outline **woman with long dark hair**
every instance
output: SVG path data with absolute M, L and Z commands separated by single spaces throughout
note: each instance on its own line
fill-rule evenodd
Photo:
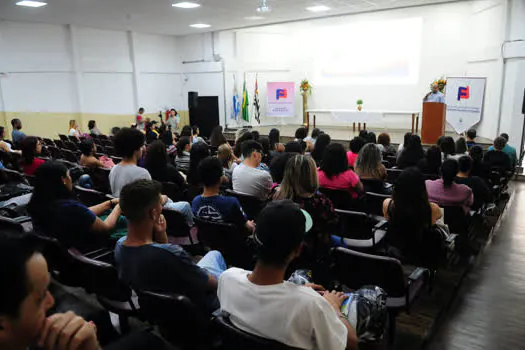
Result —
M 193 144 L 191 148 L 190 155 L 190 159 L 189 168 L 187 176 L 187 180 L 188 184 L 195 185 L 201 185 L 200 174 L 199 176 L 198 166 L 202 160 L 209 156 L 209 152 L 208 145 L 202 142 L 198 142 Z
M 67 248 L 75 248 L 83 253 L 98 249 L 107 244 L 109 232 L 115 228 L 121 212 L 118 203 L 119 199 L 112 199 L 88 208 L 77 200 L 72 190 L 73 186 L 67 167 L 61 163 L 50 161 L 37 168 L 36 173 L 34 191 L 27 208 L 36 229 L 41 233 L 55 237 Z M 97 217 L 108 210 L 112 210 L 104 221 Z
M 357 198 L 363 191 L 363 185 L 355 172 L 348 168 L 348 162 L 346 152 L 343 146 L 338 143 L 332 143 L 326 147 L 323 155 L 322 164 L 319 171 L 319 183 L 320 187 L 332 189 L 345 190 L 351 194 L 353 198 Z
M 434 145 L 427 149 L 425 158 L 421 160 L 418 166 L 424 174 L 435 175 L 439 175 L 441 170 L 442 162 L 442 156 L 440 146 Z
M 457 160 L 453 159 L 448 159 L 443 162 L 441 170 L 441 178 L 437 180 L 426 180 L 426 186 L 429 199 L 433 202 L 441 206 L 461 206 L 464 210 L 466 215 L 468 214 L 473 203 L 473 195 L 472 191 L 468 186 L 457 184 L 455 180 L 459 170 L 459 166 Z
M 331 143 L 331 139 L 329 135 L 323 133 L 318 136 L 315 143 L 314 149 L 311 154 L 312 157 L 315 161 L 318 167 L 322 165 L 322 160 L 324 152 L 327 146 Z
M 280 141 L 280 132 L 278 129 L 274 128 L 270 130 L 268 137 L 269 137 L 270 145 L 270 153 L 272 156 L 276 156 L 279 152 L 284 152 L 284 146 Z
M 173 165 L 169 164 L 166 148 L 162 141 L 155 141 L 149 145 L 147 151 L 145 159 L 145 167 L 149 172 L 153 180 L 161 182 L 171 182 L 177 184 L 181 190 L 185 185 L 185 180 Z
M 417 135 L 411 135 L 409 139 L 408 144 L 404 148 L 397 161 L 398 168 L 403 169 L 414 166 L 418 165 L 421 159 L 423 159 L 425 155 L 421 143 L 421 138 Z
M 223 129 L 222 126 L 218 125 L 212 130 L 212 132 L 209 139 L 210 145 L 213 147 L 219 148 L 222 144 L 228 143 L 223 133 Z
M 441 139 L 440 147 L 442 152 L 442 159 L 443 161 L 449 158 L 455 158 L 456 152 L 455 143 L 453 138 L 449 136 L 446 136 Z
M 469 154 L 473 162 L 472 167 L 471 176 L 477 176 L 483 179 L 487 182 L 489 178 L 490 170 L 487 164 L 483 162 L 484 153 L 482 147 L 478 145 L 475 145 L 470 148 Z
M 95 120 L 90 120 L 88 123 L 88 128 L 90 135 L 95 135 L 97 136 L 102 134 L 98 128 Z
M 38 167 L 39 167 L 46 162 L 42 159 L 36 158 L 36 156 L 40 154 L 42 149 L 41 142 L 37 138 L 32 136 L 28 136 L 23 139 L 20 143 L 20 147 L 22 151 L 22 161 L 21 165 L 23 172 L 27 175 L 34 175 Z

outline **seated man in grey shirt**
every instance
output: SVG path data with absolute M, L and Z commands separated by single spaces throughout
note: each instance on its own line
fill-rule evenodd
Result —
M 242 153 L 245 161 L 233 170 L 232 179 L 233 191 L 254 196 L 262 200 L 266 200 L 270 192 L 273 182 L 270 174 L 266 171 L 257 169 L 261 163 L 262 159 L 262 146 L 258 142 L 251 140 L 247 140 L 242 143 Z

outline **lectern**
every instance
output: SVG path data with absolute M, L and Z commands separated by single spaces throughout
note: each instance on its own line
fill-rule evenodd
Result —
M 445 132 L 446 114 L 446 104 L 443 103 L 427 102 L 423 104 L 423 115 L 422 120 L 421 139 L 423 144 L 436 144 L 439 137 L 443 136 Z

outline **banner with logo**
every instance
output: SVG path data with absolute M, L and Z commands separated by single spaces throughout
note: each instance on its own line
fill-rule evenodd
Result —
M 464 132 L 474 125 L 480 122 L 482 113 L 486 81 L 486 78 L 456 77 L 447 77 L 447 81 L 445 101 L 447 105 L 447 109 L 446 120 L 455 130 L 459 134 Z
M 267 117 L 294 117 L 295 88 L 295 82 L 267 82 Z

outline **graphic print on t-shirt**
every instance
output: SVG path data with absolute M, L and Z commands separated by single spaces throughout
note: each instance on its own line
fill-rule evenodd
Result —
M 198 209 L 197 214 L 197 216 L 204 219 L 216 222 L 222 222 L 224 221 L 222 216 L 220 212 L 214 207 L 210 205 L 203 205 Z

